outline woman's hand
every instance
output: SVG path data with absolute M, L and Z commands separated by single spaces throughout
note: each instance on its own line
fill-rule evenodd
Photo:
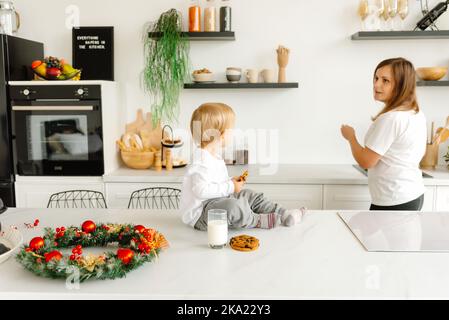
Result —
M 240 179 L 240 177 L 233 177 L 232 180 L 234 184 L 234 191 L 235 193 L 239 193 L 243 188 L 243 187 L 245 184 L 245 180 Z
M 341 131 L 342 135 L 346 140 L 350 141 L 354 139 L 355 139 L 356 136 L 354 128 L 350 126 L 346 125 L 342 125 L 341 127 Z

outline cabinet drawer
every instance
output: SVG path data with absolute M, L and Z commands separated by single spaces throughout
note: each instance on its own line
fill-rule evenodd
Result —
M 141 183 L 106 183 L 105 186 L 108 208 L 128 208 L 129 201 L 131 195 L 134 191 L 147 188 L 158 187 L 165 187 L 181 189 L 182 184 L 174 183 L 161 183 L 157 184 Z
M 367 185 L 324 185 L 324 210 L 368 210 L 371 203 L 371 198 L 368 187 Z
M 367 185 L 326 185 L 324 188 L 324 210 L 369 210 L 371 203 L 371 198 L 368 187 Z M 426 187 L 425 198 L 422 211 L 433 211 L 435 199 L 435 187 Z
M 267 198 L 272 201 L 278 203 L 288 209 L 306 207 L 311 210 L 321 210 L 322 206 L 322 185 L 289 185 L 267 184 L 247 184 L 245 188 L 264 193 Z

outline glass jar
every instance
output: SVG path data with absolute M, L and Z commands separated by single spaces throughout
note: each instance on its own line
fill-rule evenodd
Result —
M 0 1 L 0 33 L 3 34 L 12 35 L 16 33 L 20 27 L 20 18 L 19 14 L 15 10 L 12 1 Z
M 216 30 L 216 8 L 214 5 L 214 0 L 207 0 L 209 5 L 204 10 L 204 31 L 207 32 L 215 32 Z
M 189 32 L 200 32 L 201 30 L 201 8 L 199 5 L 198 1 L 192 1 L 191 5 L 189 8 Z

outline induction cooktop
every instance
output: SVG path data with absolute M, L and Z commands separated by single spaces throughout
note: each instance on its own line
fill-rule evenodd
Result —
M 449 252 L 449 212 L 415 212 L 393 211 L 363 211 L 361 212 L 342 212 L 338 214 L 349 229 L 355 236 L 367 251 L 374 252 Z

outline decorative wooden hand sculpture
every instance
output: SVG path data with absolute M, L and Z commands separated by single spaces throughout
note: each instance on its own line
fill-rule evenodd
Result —
M 277 57 L 279 68 L 278 82 L 281 83 L 285 83 L 286 81 L 286 68 L 288 64 L 290 51 L 289 49 L 282 46 L 279 46 L 277 50 Z

